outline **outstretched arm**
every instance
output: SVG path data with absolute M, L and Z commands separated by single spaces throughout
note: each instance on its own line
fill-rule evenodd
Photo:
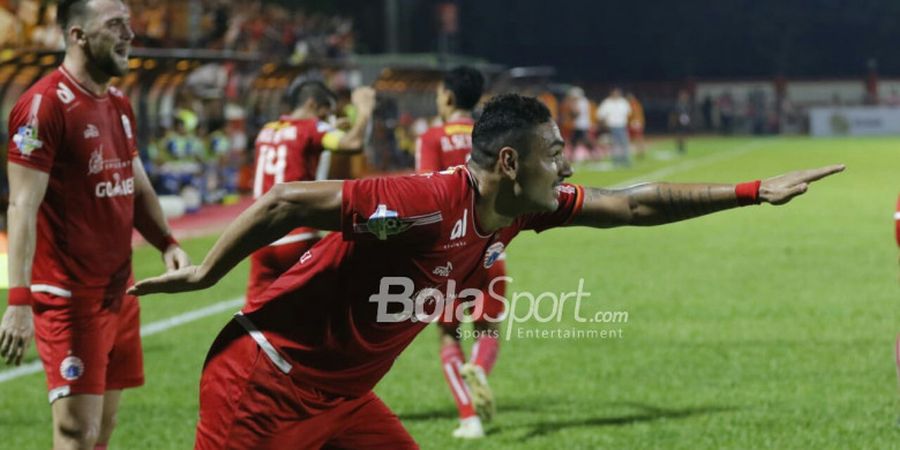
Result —
M 279 183 L 241 214 L 229 225 L 199 266 L 191 266 L 154 278 L 141 281 L 128 291 L 135 296 L 163 292 L 178 292 L 202 289 L 211 286 L 251 253 L 283 236 L 291 230 L 299 226 L 308 226 L 322 230 L 335 231 L 340 229 L 342 181 Z
M 648 183 L 622 189 L 585 188 L 585 199 L 580 213 L 570 224 L 603 228 L 628 225 L 647 226 L 676 222 L 748 204 L 765 202 L 775 205 L 784 204 L 807 191 L 809 183 L 844 170 L 843 164 L 793 172 L 761 181 L 757 192 L 747 192 L 748 185 Z

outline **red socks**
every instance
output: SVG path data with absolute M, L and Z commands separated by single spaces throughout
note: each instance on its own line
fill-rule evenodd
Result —
M 472 354 L 470 362 L 479 366 L 483 369 L 486 375 L 489 375 L 496 361 L 499 348 L 499 341 L 497 337 L 491 336 L 480 336 L 476 341 L 473 347 Z
M 460 372 L 464 359 L 464 355 L 459 343 L 444 345 L 441 350 L 442 371 L 447 382 L 450 388 L 459 411 L 460 418 L 465 419 L 477 415 L 472 404 L 470 395 L 466 386 L 461 377 Z

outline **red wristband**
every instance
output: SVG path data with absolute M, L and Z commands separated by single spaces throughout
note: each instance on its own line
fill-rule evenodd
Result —
M 738 204 L 742 206 L 760 203 L 759 196 L 759 188 L 761 184 L 761 180 L 756 180 L 751 182 L 740 183 L 735 186 L 735 192 Z
M 31 291 L 29 287 L 10 287 L 8 293 L 8 304 L 11 306 L 30 306 L 32 303 L 32 298 Z
M 894 214 L 895 228 L 895 238 L 897 242 L 898 246 L 900 246 L 900 197 L 898 197 L 897 206 Z
M 173 235 L 169 234 L 171 235 L 166 236 L 164 241 L 166 250 L 170 246 L 174 245 L 178 246 L 180 245 Z
M 174 245 L 179 245 L 174 236 L 170 234 L 164 237 L 158 242 L 151 242 L 159 251 L 164 252 Z

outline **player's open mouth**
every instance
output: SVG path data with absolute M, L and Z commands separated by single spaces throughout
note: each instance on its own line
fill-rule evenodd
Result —
M 127 45 L 116 45 L 114 49 L 114 53 L 121 57 L 126 58 L 128 57 L 129 49 Z

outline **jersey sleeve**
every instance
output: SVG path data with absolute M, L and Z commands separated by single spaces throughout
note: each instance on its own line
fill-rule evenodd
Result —
M 441 162 L 441 150 L 438 144 L 438 140 L 434 137 L 433 133 L 427 132 L 417 139 L 415 152 L 416 168 L 416 172 L 436 172 L 444 169 Z
M 532 214 L 526 215 L 519 219 L 520 221 L 519 228 L 525 230 L 533 230 L 539 233 L 548 229 L 568 225 L 580 212 L 583 204 L 584 196 L 583 186 L 570 184 L 564 184 L 557 188 L 558 202 L 558 206 L 555 211 L 548 213 Z
M 139 151 L 137 143 L 137 132 L 135 115 L 131 103 L 120 93 L 116 93 L 120 98 L 120 100 L 124 113 L 121 118 L 122 126 L 126 136 L 131 154 L 133 158 L 139 156 Z
M 343 187 L 341 228 L 344 240 L 351 241 L 414 241 L 427 240 L 436 236 L 442 219 L 438 189 L 427 177 L 415 176 L 385 177 L 344 181 Z
M 14 107 L 9 116 L 8 130 L 10 138 L 8 145 L 8 161 L 14 163 L 45 172 L 50 172 L 57 152 L 64 139 L 65 128 L 63 112 L 54 96 L 43 93 L 36 93 L 32 95 L 22 97 Z

